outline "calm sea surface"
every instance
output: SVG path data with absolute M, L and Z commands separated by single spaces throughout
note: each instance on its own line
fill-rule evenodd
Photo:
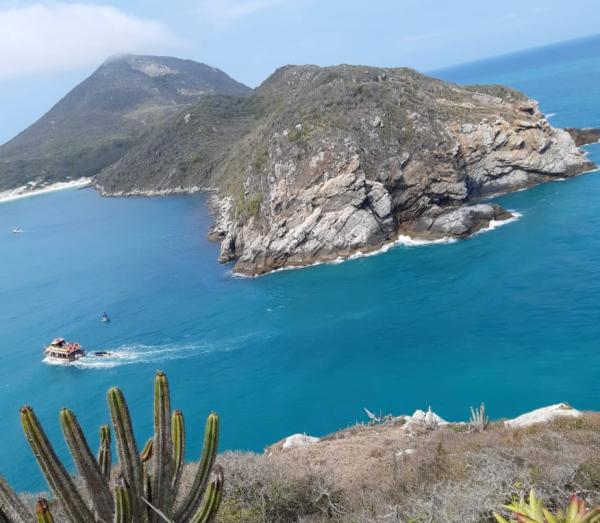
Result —
M 320 435 L 363 419 L 363 406 L 377 412 L 407 413 L 429 406 L 448 420 L 466 419 L 469 406 L 485 402 L 492 417 L 509 416 L 562 400 L 582 409 L 600 409 L 600 176 L 594 173 L 568 181 L 549 184 L 497 199 L 506 207 L 523 213 L 521 219 L 496 230 L 455 244 L 397 248 L 378 256 L 249 279 L 231 277 L 230 267 L 217 264 L 218 246 L 204 240 L 211 220 L 201 197 L 102 199 L 91 189 L 66 191 L 0 205 L 0 458 L 0 471 L 17 489 L 40 490 L 45 485 L 23 437 L 18 418 L 18 406 L 32 404 L 62 456 L 66 455 L 57 420 L 58 410 L 66 405 L 76 412 L 95 447 L 97 426 L 108 421 L 105 392 L 112 384 L 122 386 L 130 403 L 139 440 L 144 442 L 151 430 L 152 381 L 155 369 L 163 369 L 170 376 L 174 405 L 187 413 L 190 459 L 198 456 L 204 418 L 212 408 L 222 415 L 222 449 L 259 449 L 296 431 Z M 538 100 L 557 126 L 600 126 L 600 39 L 593 39 L 436 72 L 438 76 L 458 82 L 502 82 L 516 87 Z M 42 364 L 41 347 L 57 335 L 82 342 L 87 349 L 112 351 L 115 356 L 68 367 Z M 590 146 L 589 156 L 600 163 L 600 146 Z M 98 321 L 105 310 L 114 318 L 108 326 Z M 11 234 L 13 226 L 25 229 L 22 235 Z

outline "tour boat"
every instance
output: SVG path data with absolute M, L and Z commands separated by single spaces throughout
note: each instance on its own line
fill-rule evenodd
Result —
M 50 360 L 64 362 L 72 362 L 77 360 L 85 355 L 85 351 L 81 347 L 80 343 L 68 342 L 62 338 L 56 338 L 51 343 L 51 344 L 44 349 L 44 355 Z

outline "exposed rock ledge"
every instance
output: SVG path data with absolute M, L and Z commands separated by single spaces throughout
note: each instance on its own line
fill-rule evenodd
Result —
M 594 143 L 600 142 L 600 129 L 592 128 L 585 128 L 581 129 L 573 128 L 566 128 L 565 130 L 568 132 L 575 142 L 576 146 L 581 146 Z

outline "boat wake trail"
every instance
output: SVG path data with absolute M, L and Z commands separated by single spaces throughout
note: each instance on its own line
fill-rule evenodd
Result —
M 47 358 L 42 359 L 43 363 L 50 365 L 59 365 L 87 369 L 105 369 L 134 364 L 155 363 L 171 360 L 184 359 L 217 352 L 227 352 L 235 349 L 239 345 L 233 340 L 214 342 L 180 343 L 157 345 L 134 344 L 120 346 L 116 348 L 105 348 L 87 352 L 85 356 L 71 363 L 58 361 Z M 106 355 L 98 356 L 93 353 L 101 350 Z

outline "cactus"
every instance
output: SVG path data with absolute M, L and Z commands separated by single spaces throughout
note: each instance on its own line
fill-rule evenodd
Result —
M 183 469 L 185 449 L 185 427 L 183 413 L 179 410 L 175 410 L 172 416 L 172 427 L 171 431 L 172 435 L 173 461 L 173 468 L 172 491 L 177 492 L 181 475 Z
M 140 459 L 142 463 L 147 463 L 152 458 L 153 452 L 153 448 L 154 440 L 153 438 L 149 438 L 142 450 L 140 454 Z
M 102 425 L 99 432 L 100 440 L 100 444 L 97 456 L 97 461 L 101 471 L 106 481 L 110 481 L 110 474 L 112 457 L 111 452 L 111 439 L 109 425 Z
M 82 478 L 89 492 L 95 492 L 92 500 L 95 511 L 99 519 L 107 521 L 111 520 L 113 516 L 113 501 L 109 486 L 102 472 L 89 447 L 82 430 L 75 416 L 70 410 L 63 408 L 60 413 L 60 421 L 64 436 L 71 453 L 78 472 Z
M 32 515 L 8 484 L 4 478 L 0 476 L 0 523 L 4 520 L 16 523 L 28 523 L 32 520 Z
M 200 507 L 212 467 L 216 456 L 219 432 L 219 418 L 213 411 L 207 419 L 205 429 L 204 443 L 200 462 L 198 463 L 192 487 L 189 493 L 176 513 L 176 521 L 187 521 L 194 516 Z
M 66 515 L 72 523 L 79 522 L 86 523 L 95 519 L 75 486 L 65 468 L 56 455 L 31 407 L 25 406 L 20 409 L 21 421 L 26 437 L 41 468 L 52 490 L 61 501 Z
M 132 424 L 129 410 L 122 392 L 119 388 L 113 387 L 108 392 L 108 403 L 117 442 L 117 449 L 122 472 L 127 488 L 130 492 L 131 504 L 133 516 L 136 520 L 141 519 L 145 511 L 141 500 L 143 496 L 143 485 L 142 466 L 138 451 L 137 444 L 133 432 Z
M 153 446 L 156 450 L 153 457 L 153 478 L 151 491 L 154 507 L 163 513 L 170 513 L 172 505 L 172 465 L 171 412 L 168 381 L 164 373 L 159 371 L 156 375 L 154 389 L 154 442 Z M 154 521 L 158 521 L 156 512 L 150 519 Z
M 223 471 L 221 467 L 215 467 L 212 478 L 206 491 L 202 505 L 192 519 L 192 523 L 208 523 L 212 522 L 220 503 L 222 494 L 223 480 Z
M 184 465 L 185 431 L 183 414 L 177 410 L 171 413 L 168 381 L 164 373 L 157 372 L 154 387 L 154 433 L 140 453 L 133 433 L 131 417 L 121 389 L 113 388 L 108 391 L 108 403 L 115 436 L 120 467 L 119 477 L 111 483 L 111 433 L 107 424 L 100 427 L 100 444 L 96 458 L 92 453 L 82 430 L 74 414 L 69 409 L 62 409 L 59 418 L 64 437 L 78 472 L 85 485 L 85 495 L 79 491 L 52 447 L 31 407 L 21 407 L 20 416 L 25 435 L 51 489 L 60 502 L 67 521 L 74 522 L 121 523 L 175 521 L 183 523 L 209 523 L 213 521 L 220 504 L 223 487 L 223 470 L 214 466 L 218 446 L 219 418 L 214 412 L 209 415 L 206 422 L 202 454 L 196 469 L 192 487 L 175 510 L 174 503 L 178 496 L 181 473 Z M 34 518 L 4 480 L 0 477 L 0 523 L 28 523 Z M 36 521 L 43 523 L 53 523 L 47 502 L 41 498 L 36 505 Z
M 126 487 L 122 476 L 120 476 L 115 489 L 115 514 L 114 523 L 131 523 L 133 520 L 133 516 L 130 496 L 129 491 Z
M 38 523 L 54 523 L 54 520 L 50 512 L 49 507 L 47 500 L 43 498 L 39 498 L 36 503 L 35 507 L 36 517 Z

